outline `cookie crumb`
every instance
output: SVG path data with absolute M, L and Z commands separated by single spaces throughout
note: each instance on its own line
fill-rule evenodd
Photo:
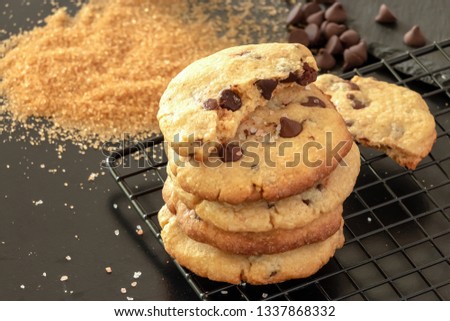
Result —
M 105 268 L 105 270 L 107 274 L 111 274 L 112 272 L 112 268 L 108 266 L 108 267 Z
M 115 209 L 119 208 L 118 207 L 118 206 L 115 202 L 113 205 L 114 210 Z
M 141 226 L 139 225 L 136 226 L 136 231 L 137 235 L 143 235 L 144 233 L 144 232 Z
M 46 277 L 47 275 L 46 271 L 45 273 L 44 271 L 42 274 L 43 277 Z
M 94 181 L 99 175 L 99 173 L 91 173 L 88 178 L 88 181 Z
M 136 279 L 138 279 L 142 274 L 142 272 L 140 271 L 136 271 L 138 272 L 134 272 L 133 278 Z
M 43 202 L 44 201 L 40 200 L 35 202 L 33 201 L 35 206 L 38 206 L 43 204 Z
M 126 288 L 121 288 L 120 291 L 122 294 L 128 293 L 127 292 Z
M 64 282 L 68 280 L 70 278 L 66 275 L 62 275 L 64 276 L 61 276 L 60 281 Z
M 228 291 L 226 290 L 222 290 L 221 293 L 223 295 L 227 295 L 228 293 Z
M 118 236 L 119 236 L 120 232 L 117 228 L 114 232 L 115 235 Z
M 127 299 L 128 301 L 132 301 L 135 299 L 132 297 L 128 297 L 127 295 Z
M 25 285 L 21 284 L 23 285 L 20 285 L 20 287 L 21 289 L 25 289 Z
M 264 298 L 264 299 L 268 297 L 268 294 L 266 293 L 262 293 L 262 298 Z
M 73 259 L 68 255 L 64 258 L 68 261 L 71 261 Z
M 131 287 L 136 287 L 137 285 L 137 283 L 138 282 L 134 281 L 131 283 Z

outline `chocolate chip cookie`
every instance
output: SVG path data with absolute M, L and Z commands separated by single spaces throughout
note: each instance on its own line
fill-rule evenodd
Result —
M 232 205 L 227 203 L 204 200 L 183 190 L 176 180 L 172 181 L 170 171 L 163 190 L 163 195 L 168 207 L 175 213 L 178 201 L 184 203 L 188 208 L 193 209 L 198 217 L 204 221 L 224 231 L 237 232 L 266 232 L 276 229 L 294 229 L 306 226 L 318 218 L 324 213 L 330 212 L 344 202 L 347 197 L 351 193 L 360 169 L 360 156 L 358 147 L 354 144 L 351 150 L 344 158 L 342 163 L 327 177 L 313 187 L 301 193 L 273 202 L 263 200 Z
M 171 148 L 181 155 L 185 156 L 194 155 L 199 159 L 203 159 L 205 150 L 201 148 L 193 148 L 199 143 L 215 142 L 220 144 L 228 142 L 234 138 L 239 126 L 256 108 L 270 104 L 272 98 L 280 88 L 295 85 L 300 89 L 315 80 L 317 75 L 317 67 L 311 52 L 305 47 L 299 44 L 272 43 L 270 44 L 248 45 L 229 48 L 194 62 L 186 68 L 170 82 L 160 101 L 160 108 L 157 116 L 159 121 L 160 128 Z
M 267 284 L 280 282 L 290 279 L 307 277 L 317 272 L 334 255 L 335 250 L 343 246 L 344 240 L 342 227 L 334 234 L 326 240 L 308 245 L 282 253 L 267 255 L 249 256 L 227 253 L 210 245 L 192 240 L 182 230 L 177 222 L 176 217 L 164 206 L 159 213 L 158 218 L 162 228 L 161 234 L 166 251 L 182 265 L 199 275 L 213 280 L 237 284 L 244 282 L 252 284 Z
M 207 160 L 198 161 L 192 156 L 180 156 L 171 149 L 168 149 L 169 166 L 179 185 L 186 191 L 206 200 L 227 202 L 232 204 L 263 199 L 269 201 L 275 201 L 305 191 L 327 176 L 334 170 L 341 159 L 346 156 L 354 143 L 342 118 L 328 99 L 321 91 L 312 84 L 300 89 L 293 86 L 280 89 L 267 106 L 260 106 L 247 115 L 246 119 L 241 121 L 232 140 L 227 145 L 219 147 L 209 146 L 217 151 L 214 157 L 212 152 Z
M 414 170 L 419 162 L 429 153 L 436 138 L 435 122 L 426 103 L 419 94 L 409 89 L 374 79 L 356 76 L 348 82 L 336 76 L 327 74 L 319 76 L 315 84 L 323 91 L 330 96 L 332 101 L 345 120 L 349 130 L 357 141 L 364 145 L 380 149 L 401 165 Z

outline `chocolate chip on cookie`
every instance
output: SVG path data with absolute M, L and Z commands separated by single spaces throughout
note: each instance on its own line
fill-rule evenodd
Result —
M 299 135 L 303 129 L 303 128 L 302 124 L 294 120 L 290 119 L 286 117 L 281 117 L 280 120 L 281 129 L 280 130 L 280 137 L 286 138 L 290 138 L 295 137 Z
M 233 111 L 236 111 L 241 108 L 242 104 L 241 98 L 238 93 L 230 89 L 226 89 L 221 92 L 221 97 L 220 95 L 219 103 L 220 107 Z
M 301 103 L 301 105 L 309 107 L 326 107 L 326 105 L 322 100 L 317 97 L 313 96 L 308 96 L 307 99 L 307 101 Z
M 299 85 L 304 86 L 305 86 L 315 81 L 317 77 L 317 71 L 306 63 L 304 63 L 303 66 L 304 71 L 300 78 L 299 77 L 296 81 Z
M 235 162 L 241 159 L 243 155 L 243 152 L 241 148 L 238 143 L 232 142 L 230 142 L 230 143 L 222 145 L 218 152 L 221 159 L 225 162 Z
M 355 97 L 354 95 L 349 93 L 348 95 L 347 93 L 347 98 L 351 100 L 352 100 L 352 105 L 353 109 L 361 109 L 366 107 L 366 105 Z
M 346 81 L 346 82 L 349 86 L 351 90 L 360 90 L 360 87 L 356 84 L 350 81 Z
M 263 79 L 255 82 L 256 87 L 258 88 L 261 93 L 261 94 L 266 100 L 270 100 L 273 92 L 277 86 L 278 82 L 276 80 L 272 79 Z
M 216 99 L 207 99 L 203 104 L 203 108 L 206 110 L 215 110 L 219 108 L 219 105 Z

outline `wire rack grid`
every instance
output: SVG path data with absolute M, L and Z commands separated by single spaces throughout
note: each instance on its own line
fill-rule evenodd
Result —
M 346 73 L 342 77 L 348 79 L 355 75 L 370 76 L 410 88 L 420 93 L 427 102 L 436 121 L 437 140 L 429 156 L 424 159 L 414 172 L 401 167 L 381 152 L 361 146 L 361 171 L 353 192 L 344 204 L 345 233 L 346 243 L 320 271 L 311 277 L 266 286 L 237 285 L 215 282 L 199 277 L 174 262 L 187 281 L 201 300 L 450 300 L 450 106 L 450 81 L 446 76 L 450 70 L 450 39 Z M 130 145 L 114 151 L 106 160 L 106 165 L 117 183 L 156 238 L 161 241 L 157 213 L 163 203 L 161 192 L 166 175 L 165 168 L 167 161 L 164 152 L 163 137 L 155 136 L 147 141 Z M 403 73 L 397 67 L 405 63 L 414 65 L 422 71 L 413 77 Z M 429 55 L 439 55 L 446 63 L 435 69 L 430 68 L 428 62 Z

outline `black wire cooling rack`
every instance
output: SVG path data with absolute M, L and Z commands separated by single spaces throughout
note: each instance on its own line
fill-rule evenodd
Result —
M 292 280 L 282 283 L 263 286 L 237 285 L 215 282 L 199 277 L 174 262 L 201 300 L 450 300 L 450 106 L 450 79 L 446 79 L 450 69 L 450 39 L 344 74 L 343 78 L 350 78 L 355 74 L 374 77 L 408 87 L 422 94 L 436 120 L 437 140 L 429 156 L 413 171 L 405 169 L 378 151 L 360 146 L 362 161 L 360 174 L 353 192 L 344 204 L 345 231 L 346 243 L 318 273 L 306 279 Z M 165 171 L 166 161 L 162 136 L 156 136 L 147 141 L 116 150 L 107 159 L 106 164 L 115 180 L 154 235 L 161 241 L 157 213 L 162 204 L 161 190 L 166 176 Z M 446 62 L 433 70 L 427 62 L 430 57 L 438 55 Z M 413 77 L 400 72 L 407 63 L 422 71 Z

